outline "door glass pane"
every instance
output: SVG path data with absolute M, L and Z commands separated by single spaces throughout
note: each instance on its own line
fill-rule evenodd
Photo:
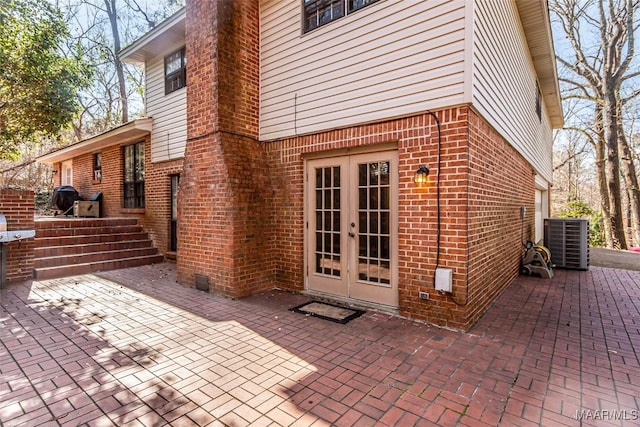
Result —
M 366 211 L 368 198 L 367 195 L 367 191 L 366 184 L 364 184 L 365 188 L 359 188 L 358 193 L 359 191 L 359 199 L 358 203 L 359 209 L 364 210 Z
M 358 167 L 358 176 L 359 184 L 358 182 L 359 187 L 365 187 L 367 183 L 367 165 L 365 164 L 360 164 Z
M 316 229 L 315 236 L 316 242 L 315 247 L 316 273 L 339 277 L 341 276 L 340 261 L 340 253 L 341 249 L 340 234 L 341 215 L 340 208 L 340 166 L 336 167 L 324 167 L 315 169 L 315 200 L 313 204 L 315 208 Z
M 131 145 L 124 147 L 124 182 L 129 183 L 134 182 L 134 146 Z
M 358 165 L 359 176 L 358 197 L 359 236 L 358 243 L 358 279 L 364 281 L 383 284 L 390 284 L 390 252 L 389 248 L 390 236 L 390 182 L 389 178 L 390 168 L 390 162 L 373 162 Z

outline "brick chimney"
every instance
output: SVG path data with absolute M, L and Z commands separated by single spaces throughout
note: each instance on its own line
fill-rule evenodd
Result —
M 267 234 L 265 229 L 266 214 L 270 192 L 268 174 L 263 148 L 258 140 L 259 106 L 259 1 L 187 0 L 186 13 L 187 90 L 187 127 L 188 137 L 179 195 L 178 278 L 180 282 L 194 285 L 196 273 L 200 281 L 208 279 L 210 291 L 233 297 L 241 297 L 272 286 Z

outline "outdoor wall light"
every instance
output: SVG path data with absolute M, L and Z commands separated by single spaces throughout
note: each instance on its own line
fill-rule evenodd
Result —
M 423 165 L 418 168 L 414 175 L 414 183 L 419 184 L 427 183 L 428 181 L 428 177 L 430 172 L 428 167 Z

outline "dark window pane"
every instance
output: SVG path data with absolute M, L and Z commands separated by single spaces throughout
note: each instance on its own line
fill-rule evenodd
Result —
M 362 164 L 358 165 L 358 186 L 363 187 L 367 185 L 367 165 L 365 164 Z
M 144 142 L 123 147 L 124 180 L 124 207 L 129 208 L 141 208 L 145 207 L 144 188 L 145 169 L 144 160 Z
M 390 205 L 390 194 L 389 187 L 381 187 L 380 190 L 380 208 L 383 209 L 389 209 Z
M 333 186 L 339 188 L 340 186 L 340 167 L 334 167 L 333 170 Z
M 165 94 L 168 94 L 176 90 L 186 86 L 186 58 L 185 54 L 186 52 L 185 47 L 175 52 L 165 58 Z
M 370 188 L 369 204 L 369 208 L 372 209 L 378 209 L 378 188 L 374 187 L 375 188 Z
M 359 191 L 358 201 L 359 209 L 367 209 L 367 189 L 365 188 L 360 188 Z
M 338 233 L 332 233 L 333 239 L 333 244 L 332 253 L 335 254 L 340 254 L 340 245 L 341 247 L 340 240 L 340 234 Z
M 359 256 L 363 257 L 367 256 L 367 236 L 365 235 L 360 235 L 359 238 L 359 243 L 358 252 Z
M 389 185 L 390 162 L 384 162 L 380 164 L 380 184 L 383 185 Z
M 390 216 L 389 212 L 380 212 L 380 233 L 388 235 L 389 234 L 390 226 L 389 222 L 390 220 Z
M 366 233 L 368 228 L 367 225 L 367 212 L 359 212 L 359 229 L 360 233 L 364 234 Z
M 370 236 L 369 247 L 370 250 L 369 257 L 374 258 L 378 258 L 379 255 L 378 238 L 374 236 L 372 236 L 371 238 Z
M 316 190 L 316 209 L 322 209 L 322 199 L 323 201 L 322 194 L 322 190 Z
M 378 1 L 379 0 L 349 0 L 347 1 L 348 5 L 348 12 L 350 13 L 354 11 L 374 3 Z
M 322 170 L 323 169 L 319 168 L 317 169 L 316 170 L 316 183 L 315 188 L 322 188 Z
M 372 234 L 377 234 L 378 232 L 378 213 L 373 212 L 370 214 L 369 223 L 369 232 Z
M 340 209 L 340 190 L 338 189 L 334 189 L 333 192 L 333 209 Z
M 391 259 L 390 258 L 390 241 L 389 237 L 381 237 L 380 245 L 381 243 L 380 252 L 380 258 L 387 260 Z
M 332 212 L 333 220 L 333 231 L 340 231 L 341 227 L 340 226 L 340 212 Z
M 369 177 L 370 186 L 371 185 L 377 185 L 378 183 L 379 169 L 379 164 L 377 163 L 373 163 L 369 165 L 370 170 Z
M 134 182 L 134 155 L 133 146 L 125 146 L 124 149 L 124 178 L 125 182 Z
M 145 167 L 144 163 L 145 159 L 144 150 L 144 144 L 136 144 L 135 163 L 135 181 L 144 181 L 145 177 Z

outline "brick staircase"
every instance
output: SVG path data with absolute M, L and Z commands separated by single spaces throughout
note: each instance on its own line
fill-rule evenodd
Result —
M 34 279 L 42 280 L 157 263 L 163 261 L 163 257 L 154 246 L 148 235 L 134 218 L 104 218 L 96 219 L 54 218 L 52 219 L 38 219 L 35 223 L 36 234 L 35 243 Z

